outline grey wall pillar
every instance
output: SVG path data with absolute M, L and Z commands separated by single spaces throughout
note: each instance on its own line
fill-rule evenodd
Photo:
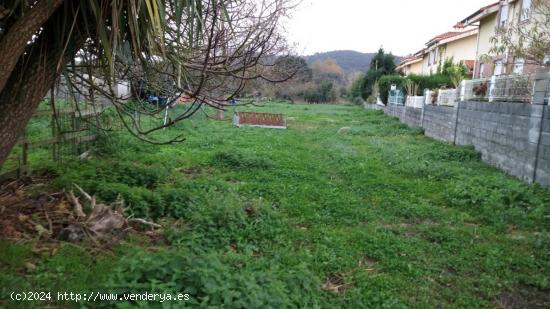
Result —
M 550 104 L 549 100 L 550 92 L 550 68 L 542 68 L 537 71 L 533 88 L 532 106 L 532 110 L 530 122 L 529 141 L 536 142 L 536 153 L 533 164 L 534 167 L 532 181 L 541 183 L 550 184 L 550 146 L 548 124 L 550 120 L 548 116 L 548 105 L 544 104 Z

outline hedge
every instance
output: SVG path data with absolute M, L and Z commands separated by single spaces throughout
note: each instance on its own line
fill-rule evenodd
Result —
M 451 81 L 449 76 L 440 74 L 433 75 L 426 76 L 416 75 L 410 75 L 406 77 L 419 86 L 417 95 L 423 95 L 424 89 L 438 89 L 444 87 L 451 87 Z
M 414 75 L 410 75 L 405 77 L 398 75 L 388 75 L 384 76 L 379 79 L 380 97 L 383 102 L 387 102 L 390 89 L 392 84 L 394 84 L 399 88 L 400 88 L 408 95 L 405 90 L 403 86 L 406 79 L 408 79 L 412 81 L 418 85 L 418 92 L 414 95 L 423 95 L 425 89 L 438 89 L 444 87 L 449 87 L 451 84 L 450 77 L 440 74 L 433 75 L 426 76 Z

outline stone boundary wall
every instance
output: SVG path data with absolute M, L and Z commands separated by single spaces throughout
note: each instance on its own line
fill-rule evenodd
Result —
M 454 116 L 455 112 L 456 114 L 455 108 L 444 106 L 440 106 L 426 105 L 424 108 L 424 113 L 423 124 L 422 126 L 425 130 L 425 135 L 441 141 L 452 142 L 454 141 L 455 127 L 456 122 Z

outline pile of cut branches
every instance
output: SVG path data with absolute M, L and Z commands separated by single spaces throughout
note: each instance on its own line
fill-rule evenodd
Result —
M 155 231 L 163 227 L 159 224 L 125 215 L 126 211 L 124 200 L 119 196 L 115 202 L 108 205 L 97 202 L 96 198 L 85 191 L 78 185 L 73 185 L 76 190 L 42 193 L 50 180 L 46 177 L 33 177 L 0 184 L 0 238 L 23 239 L 29 240 L 34 239 L 71 242 L 76 243 L 88 240 L 97 245 L 114 244 L 123 239 L 130 231 L 141 230 Z
M 126 209 L 124 206 L 124 200 L 119 196 L 112 205 L 108 205 L 97 203 L 95 196 L 92 196 L 83 190 L 80 186 L 73 184 L 86 200 L 89 204 L 85 207 L 75 195 L 72 189 L 66 194 L 73 207 L 73 214 L 76 219 L 73 223 L 62 229 L 59 235 L 59 239 L 72 242 L 81 241 L 85 238 L 91 239 L 95 243 L 116 241 L 122 238 L 131 228 L 132 223 L 146 226 L 152 228 L 162 228 L 158 224 L 141 219 L 135 218 L 128 218 L 124 216 Z M 86 215 L 85 208 L 90 210 Z

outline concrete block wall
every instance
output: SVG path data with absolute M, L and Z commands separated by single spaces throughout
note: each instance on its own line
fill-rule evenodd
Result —
M 386 114 L 394 117 L 398 117 L 401 121 L 413 127 L 420 127 L 422 119 L 422 109 L 415 108 L 398 105 L 394 105 L 393 104 L 382 108 Z M 381 109 L 376 105 L 367 108 L 374 109 Z
M 423 127 L 425 130 L 425 135 L 433 138 L 439 140 L 449 142 L 454 142 L 454 138 L 455 126 L 456 120 L 454 116 L 456 113 L 456 108 L 444 106 L 424 105 Z
M 533 180 L 535 165 L 537 154 L 538 136 L 529 136 L 540 129 L 540 119 L 542 115 L 536 115 L 536 109 L 540 109 L 544 106 L 537 105 L 514 103 L 460 102 L 455 143 L 461 145 L 473 145 L 481 154 L 483 160 L 492 164 L 511 174 L 529 182 Z
M 515 103 L 461 102 L 455 107 L 425 105 L 423 110 L 419 109 L 406 108 L 402 106 L 388 106 L 383 108 L 386 114 L 397 117 L 403 122 L 413 126 L 422 126 L 427 136 L 443 141 L 463 145 L 473 145 L 481 154 L 483 160 L 527 182 L 536 182 L 546 186 L 550 186 L 550 106 L 533 104 Z
M 536 170 L 535 181 L 542 184 L 550 185 L 550 106 L 546 105 L 544 108 L 542 120 L 542 125 L 539 148 L 537 160 L 537 166 Z
M 385 109 L 384 112 L 389 115 L 392 116 L 397 117 L 401 119 L 403 112 L 403 111 L 405 107 L 400 105 L 388 104 Z
M 405 107 L 405 109 L 404 113 L 401 118 L 401 121 L 412 127 L 421 127 L 422 115 L 422 109 L 409 107 Z

